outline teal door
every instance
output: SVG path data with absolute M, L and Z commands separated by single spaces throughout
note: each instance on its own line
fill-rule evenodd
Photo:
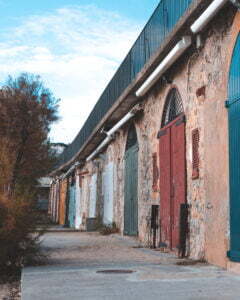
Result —
M 126 148 L 125 157 L 125 180 L 124 185 L 125 189 L 124 194 L 125 198 L 124 205 L 124 234 L 134 236 L 138 235 L 138 146 L 136 130 L 133 124 L 129 130 Z
M 68 217 L 69 227 L 71 228 L 75 228 L 75 224 L 76 210 L 76 206 L 75 191 L 76 187 L 74 182 L 69 185 L 69 208 Z
M 231 260 L 240 262 L 240 34 L 237 39 L 237 40 L 233 54 L 232 59 L 229 75 L 228 94 L 229 92 L 228 99 L 226 103 L 228 108 L 229 124 L 229 151 L 230 185 L 230 250 L 228 251 L 228 255 Z

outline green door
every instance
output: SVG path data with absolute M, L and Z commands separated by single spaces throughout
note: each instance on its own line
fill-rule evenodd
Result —
M 75 185 L 75 181 L 69 185 L 69 207 L 68 205 L 69 210 L 68 215 L 68 219 L 69 227 L 71 228 L 75 228 L 75 224 L 76 210 L 76 206 L 75 191 L 76 187 Z
M 133 124 L 129 130 L 126 148 L 125 159 L 125 184 L 124 182 L 125 190 L 124 213 L 124 234 L 134 236 L 138 235 L 138 146 L 136 130 Z
M 229 155 L 230 189 L 230 249 L 228 252 L 228 256 L 232 261 L 236 261 L 240 262 L 240 36 L 239 34 L 234 50 L 229 74 L 228 95 L 227 108 L 228 106 L 229 128 Z

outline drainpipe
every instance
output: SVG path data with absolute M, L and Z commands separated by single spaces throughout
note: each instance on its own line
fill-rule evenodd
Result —
M 59 177 L 59 179 L 63 180 L 64 179 L 77 168 L 80 164 L 80 162 L 77 162 L 71 167 L 70 168 L 66 173 Z
M 218 12 L 228 1 L 229 0 L 214 0 L 202 14 L 192 25 L 191 27 L 191 31 L 195 34 L 200 32 L 210 21 Z M 236 2 L 237 1 L 233 0 L 232 2 Z
M 147 92 L 157 81 L 171 66 L 185 51 L 191 44 L 191 36 L 184 36 L 169 53 L 163 60 L 159 65 L 136 92 L 136 97 L 140 97 L 144 96 Z M 214 0 L 196 21 L 191 25 L 191 31 L 195 34 L 197 34 L 201 31 L 228 1 L 229 1 L 240 10 L 240 4 L 239 0 Z M 201 44 L 200 36 L 198 35 L 197 40 L 198 48 Z
M 105 132 L 107 136 L 106 138 L 97 148 L 86 160 L 87 162 L 91 160 L 107 145 L 114 139 L 114 134 L 126 123 L 132 118 L 134 117 L 139 110 L 141 110 L 141 106 L 139 105 L 137 105 L 116 124 L 112 129 L 107 132 Z
M 147 92 L 157 81 L 171 66 L 185 51 L 186 49 L 190 47 L 191 43 L 191 37 L 189 36 L 184 36 L 169 53 L 158 66 L 142 85 L 136 92 L 136 97 L 140 97 L 144 96 Z

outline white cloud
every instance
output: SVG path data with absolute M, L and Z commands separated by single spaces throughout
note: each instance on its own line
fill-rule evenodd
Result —
M 94 6 L 75 6 L 62 8 L 45 15 L 35 15 L 21 21 L 20 27 L 11 28 L 0 35 L 0 79 L 2 83 L 8 74 L 14 75 L 25 71 L 40 74 L 48 87 L 53 91 L 56 96 L 62 98 L 60 109 L 62 120 L 53 127 L 52 135 L 55 141 L 66 142 L 71 142 L 80 129 L 98 98 L 135 40 L 142 24 L 137 24 L 115 13 L 101 10 Z

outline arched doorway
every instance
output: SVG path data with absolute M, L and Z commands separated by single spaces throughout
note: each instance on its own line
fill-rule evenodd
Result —
M 172 88 L 167 97 L 163 112 L 161 127 L 158 137 L 159 137 L 160 172 L 160 213 L 161 237 L 160 235 L 161 244 L 171 249 L 180 249 L 180 205 L 186 203 L 186 170 L 185 147 L 185 120 L 182 102 L 178 89 Z
M 125 153 L 125 174 L 124 195 L 125 199 L 124 200 L 124 234 L 134 236 L 138 235 L 138 143 L 136 130 L 133 123 L 129 129 Z
M 228 109 L 229 127 L 229 159 L 230 193 L 230 250 L 228 253 L 229 258 L 233 261 L 237 261 L 240 262 L 240 35 L 239 33 L 233 53 L 229 74 L 228 91 L 228 98 L 227 105 Z

